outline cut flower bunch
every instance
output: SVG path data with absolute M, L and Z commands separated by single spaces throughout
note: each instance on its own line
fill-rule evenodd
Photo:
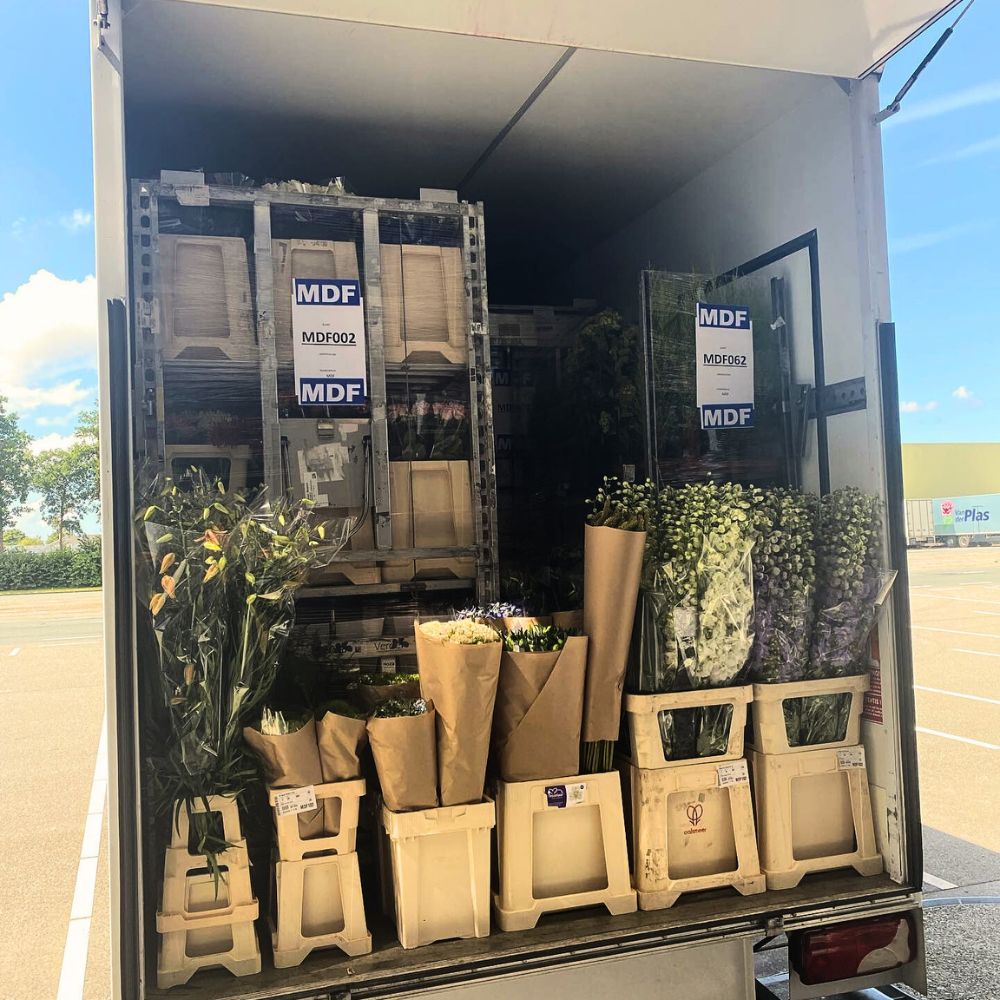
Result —
M 191 470 L 184 490 L 169 479 L 157 481 L 141 500 L 136 514 L 137 552 L 148 595 L 148 625 L 155 641 L 154 663 L 144 662 L 144 670 L 161 693 L 163 712 L 148 742 L 157 808 L 162 812 L 185 807 L 191 818 L 198 853 L 207 855 L 211 867 L 228 844 L 212 826 L 207 812 L 192 812 L 192 805 L 213 795 L 240 796 L 257 773 L 240 737 L 247 720 L 256 715 L 271 689 L 294 618 L 294 594 L 318 560 L 315 552 L 323 543 L 325 552 L 336 552 L 346 537 L 347 522 L 314 524 L 309 501 L 266 503 L 262 493 L 249 499 L 208 480 L 199 470 Z

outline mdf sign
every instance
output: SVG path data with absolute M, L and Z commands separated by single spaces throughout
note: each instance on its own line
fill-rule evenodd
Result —
M 298 401 L 302 405 L 361 405 L 367 401 L 367 364 L 364 307 L 360 282 L 355 279 L 293 278 L 292 303 L 293 362 Z
M 754 419 L 753 338 L 752 322 L 748 307 L 698 302 L 696 306 L 695 329 L 696 371 L 696 396 L 702 429 L 717 430 L 752 427 Z

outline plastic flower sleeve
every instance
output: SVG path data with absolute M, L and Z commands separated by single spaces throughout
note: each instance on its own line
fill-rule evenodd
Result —
M 628 680 L 629 691 L 642 694 L 662 693 L 675 690 L 678 672 L 678 653 L 674 630 L 674 610 L 671 599 L 660 574 L 657 574 L 655 588 L 640 588 L 633 631 Z

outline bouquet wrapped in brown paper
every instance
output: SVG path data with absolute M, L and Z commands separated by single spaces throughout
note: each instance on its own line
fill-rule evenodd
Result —
M 285 719 L 281 712 L 274 712 L 264 708 L 259 729 L 247 726 L 243 731 L 244 740 L 260 759 L 265 780 L 270 788 L 290 788 L 321 784 L 324 779 L 317 741 L 316 725 L 312 718 L 299 722 Z M 321 837 L 327 832 L 324 817 L 324 807 L 320 806 L 314 810 L 298 813 L 299 834 L 302 839 Z
M 482 801 L 502 648 L 498 633 L 488 626 L 468 620 L 420 623 L 415 629 L 419 678 L 423 697 L 434 704 L 437 714 L 437 735 L 440 802 L 445 806 Z
M 319 754 L 324 782 L 337 782 L 357 779 L 361 774 L 360 755 L 367 738 L 366 719 L 346 702 L 336 702 L 327 706 L 327 710 L 317 719 L 316 726 Z
M 587 675 L 583 721 L 583 739 L 587 744 L 603 743 L 605 752 L 589 758 L 596 771 L 607 769 L 611 765 L 609 746 L 618 738 L 623 687 L 642 567 L 652 485 L 623 483 L 606 479 L 594 502 L 594 509 L 585 527 L 584 574 L 584 631 L 589 639 Z
M 525 781 L 579 774 L 581 726 L 588 639 L 581 636 L 568 636 L 562 630 L 545 627 L 510 633 L 504 637 L 494 722 L 494 742 L 496 765 L 503 781 Z
M 422 699 L 384 702 L 366 725 L 385 804 L 393 812 L 431 808 L 438 806 L 437 785 L 436 713 L 433 706 Z
M 419 681 L 416 674 L 400 672 L 398 673 L 384 673 L 362 674 L 356 687 L 352 691 L 352 696 L 367 710 L 372 711 L 379 705 L 388 700 L 405 700 L 420 697 Z

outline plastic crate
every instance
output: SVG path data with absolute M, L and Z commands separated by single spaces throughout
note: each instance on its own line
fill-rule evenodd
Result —
M 158 239 L 161 310 L 161 347 L 163 360 L 220 360 L 257 362 L 258 355 L 253 318 L 246 242 L 240 237 L 229 237 L 161 234 Z
M 858 676 L 800 681 L 780 684 L 753 684 L 753 707 L 751 711 L 752 733 L 750 746 L 754 751 L 770 755 L 807 752 L 816 749 L 854 746 L 860 743 L 860 719 L 864 704 L 864 695 L 869 687 L 869 678 L 867 674 Z M 810 698 L 838 696 L 850 697 L 850 708 L 845 714 L 845 727 L 843 739 L 823 743 L 794 745 L 789 739 L 788 724 L 786 718 L 785 703 L 800 698 L 807 705 Z
M 446 939 L 484 937 L 490 933 L 490 830 L 495 826 L 495 809 L 492 801 L 475 804 L 443 807 L 411 812 L 395 813 L 383 807 L 382 823 L 390 842 L 394 904 L 398 937 L 403 947 L 408 949 Z
M 335 826 L 337 832 L 315 837 L 302 838 L 297 814 L 293 813 L 282 816 L 275 809 L 274 816 L 278 855 L 281 861 L 300 861 L 311 855 L 330 854 L 346 855 L 355 852 L 360 802 L 367 788 L 363 778 L 346 781 L 313 785 L 317 803 L 324 808 L 324 822 L 327 827 Z M 269 803 L 273 808 L 278 797 L 289 789 L 275 788 L 269 790 Z
M 884 866 L 876 844 L 863 746 L 847 748 L 828 748 L 781 755 L 752 754 L 755 799 L 759 826 L 761 862 L 769 890 L 794 888 L 807 873 L 850 867 L 865 877 L 879 874 Z
M 315 949 L 337 948 L 351 957 L 369 953 L 372 945 L 366 922 L 358 854 L 307 858 L 299 861 L 276 861 L 272 924 L 272 939 L 275 968 L 287 968 L 299 965 Z
M 631 762 L 640 768 L 653 769 L 709 762 L 715 763 L 739 759 L 743 757 L 747 709 L 752 697 L 752 687 L 748 686 L 658 694 L 630 694 L 625 696 L 624 705 L 628 719 Z M 676 712 L 699 713 L 699 717 L 705 718 L 704 709 L 718 707 L 723 716 L 727 706 L 731 709 L 728 719 L 720 719 L 719 724 L 726 738 L 726 748 L 718 753 L 702 756 L 668 759 L 663 732 L 664 717 Z
M 632 822 L 633 874 L 640 910 L 670 908 L 682 894 L 729 887 L 746 896 L 765 891 L 765 882 L 759 860 L 748 771 L 745 760 L 723 763 L 694 763 L 681 768 L 640 769 L 630 764 L 625 770 L 630 789 Z
M 472 516 L 472 500 L 469 462 L 461 461 L 390 462 L 391 529 L 394 548 L 443 548 L 472 546 L 475 540 Z M 476 575 L 476 560 L 472 555 L 386 562 L 382 569 L 383 582 L 397 582 L 417 579 L 473 579 Z
M 630 881 L 620 780 L 615 772 L 519 782 L 499 782 L 497 788 L 497 833 L 499 868 L 499 891 L 494 900 L 497 923 L 504 932 L 534 928 L 543 913 L 603 904 L 612 915 L 634 912 L 638 905 Z

